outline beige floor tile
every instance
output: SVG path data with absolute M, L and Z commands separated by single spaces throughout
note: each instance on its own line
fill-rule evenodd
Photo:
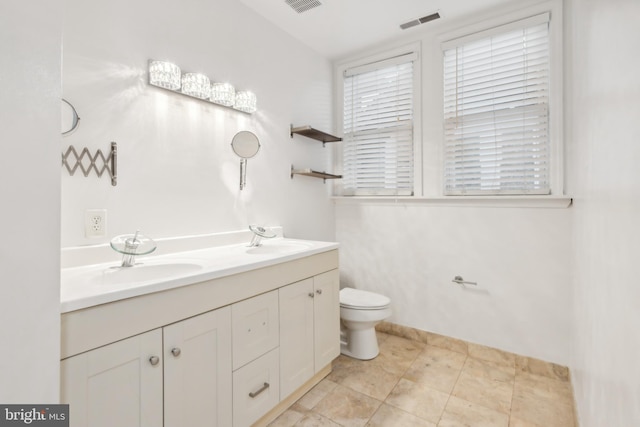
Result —
M 516 369 L 520 371 L 563 381 L 569 381 L 569 372 L 568 368 L 563 366 L 533 358 L 516 355 L 515 359 L 516 365 Z
M 509 419 L 508 415 L 456 397 L 451 396 L 439 423 L 437 427 L 508 427 Z
M 389 372 L 396 375 L 403 375 L 422 351 L 426 345 L 418 342 L 395 336 L 389 336 L 384 342 L 379 345 L 380 349 L 380 353 L 372 362 Z
M 377 331 L 380 353 L 378 357 L 369 361 L 362 361 L 341 355 L 333 362 L 333 371 L 271 424 L 270 427 L 314 426 L 344 427 L 360 426 L 405 427 L 425 426 L 430 427 L 575 427 L 572 390 L 567 368 L 535 359 L 516 355 L 492 348 L 470 343 L 407 327 L 398 327 L 388 324 L 389 333 Z
M 333 363 L 331 372 L 327 378 L 332 381 L 338 383 L 342 380 L 347 377 L 351 374 L 353 368 L 363 364 L 370 363 L 365 361 L 361 361 L 342 355 L 340 355 Z
M 434 423 L 438 422 L 443 412 L 449 398 L 448 394 L 439 391 L 428 387 L 402 378 L 385 401 L 385 402 L 404 411 Z
M 511 367 L 515 367 L 515 355 L 501 350 L 477 344 L 469 343 L 468 346 L 468 356 L 478 359 L 486 360 L 502 364 Z
M 310 390 L 301 398 L 296 403 L 306 409 L 311 409 L 330 392 L 338 385 L 336 383 L 326 378 L 319 383 Z
M 436 424 L 432 423 L 408 413 L 389 405 L 382 404 L 371 419 L 366 425 L 368 427 L 436 427 Z
M 403 377 L 407 379 L 427 386 L 446 393 L 451 393 L 463 366 L 466 358 L 463 354 L 437 347 L 427 345 L 407 371 Z
M 464 341 L 449 337 L 433 333 L 427 332 L 427 344 L 442 348 L 460 353 L 467 355 L 468 353 L 468 344 Z
M 385 340 L 390 336 L 389 334 L 383 331 L 380 331 L 376 330 L 376 334 L 378 343 L 379 344 Z
M 272 422 L 269 425 L 269 427 L 293 427 L 298 422 L 306 415 L 307 411 L 306 409 L 301 407 L 297 404 L 294 404 Z
M 569 382 L 557 380 L 535 375 L 518 372 L 516 376 L 511 412 L 512 418 L 525 422 L 546 427 L 565 427 L 574 425 L 573 401 Z
M 537 424 L 522 420 L 519 419 L 511 415 L 509 423 L 509 427 L 546 427 Z M 574 427 L 572 426 L 567 426 L 570 427 Z
M 527 395 L 531 395 L 550 400 L 559 401 L 564 404 L 573 405 L 573 396 L 570 382 L 554 379 L 532 374 L 517 371 L 515 379 L 514 396 L 526 397 Z
M 463 371 L 454 388 L 452 395 L 465 400 L 503 413 L 509 415 L 511 408 L 511 403 L 513 391 L 513 383 L 492 380 L 484 377 L 477 377 L 467 372 Z
M 341 425 L 317 413 L 313 412 L 308 412 L 305 416 L 294 425 L 294 427 L 341 427 Z
M 335 389 L 322 399 L 315 407 L 313 411 L 345 427 L 353 427 L 364 426 L 373 415 L 382 402 L 365 395 L 342 385 L 338 385 Z
M 496 381 L 507 382 L 513 385 L 515 378 L 515 369 L 513 368 L 499 363 L 468 357 L 465 362 L 463 369 L 463 371 L 474 376 Z
M 360 361 L 360 363 L 344 365 L 334 371 L 343 371 L 328 376 L 330 380 L 364 394 L 370 397 L 383 401 L 395 386 L 400 378 L 400 374 L 394 374 L 388 371 L 379 364 L 373 361 Z

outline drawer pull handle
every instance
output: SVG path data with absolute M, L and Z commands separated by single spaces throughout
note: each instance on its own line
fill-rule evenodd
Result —
M 177 347 L 173 347 L 175 348 L 172 348 L 171 352 L 174 357 L 178 357 L 181 353 L 181 349 Z
M 317 291 L 316 289 L 316 293 L 319 295 L 323 294 L 322 293 L 322 289 L 318 289 Z
M 150 364 L 153 366 L 159 365 L 158 364 L 160 360 L 158 356 L 151 356 L 149 359 Z
M 258 390 L 255 392 L 250 392 L 249 395 L 251 398 L 255 398 L 256 397 L 264 391 L 270 387 L 270 384 L 266 382 L 264 382 L 263 386 Z
M 314 294 L 315 293 L 312 292 L 308 293 L 308 295 L 309 297 L 314 298 Z

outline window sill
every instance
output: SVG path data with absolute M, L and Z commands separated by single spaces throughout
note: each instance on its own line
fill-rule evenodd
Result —
M 380 196 L 376 197 L 352 196 L 335 196 L 331 198 L 336 205 L 361 204 L 370 204 L 389 205 L 393 204 L 406 205 L 422 205 L 438 207 L 478 207 L 521 208 L 567 208 L 571 206 L 573 202 L 572 197 L 568 196 L 458 196 L 408 197 Z

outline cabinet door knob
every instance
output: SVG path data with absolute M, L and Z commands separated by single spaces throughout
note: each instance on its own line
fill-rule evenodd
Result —
M 320 295 L 322 294 L 322 289 L 318 289 L 317 291 L 316 289 L 316 293 Z
M 255 392 L 250 392 L 249 395 L 251 398 L 255 398 L 256 397 L 270 387 L 270 384 L 266 382 L 264 382 L 263 386 L 258 390 Z
M 181 349 L 176 347 L 172 348 L 171 352 L 174 357 L 178 357 L 181 353 Z
M 150 364 L 154 366 L 158 364 L 160 360 L 161 359 L 157 356 L 151 356 L 149 359 Z
M 309 297 L 314 298 L 314 294 L 315 293 L 312 292 L 308 293 L 308 295 Z

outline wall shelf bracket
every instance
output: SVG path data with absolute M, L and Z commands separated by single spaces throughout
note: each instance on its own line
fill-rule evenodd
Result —
M 88 148 L 84 147 L 79 154 L 74 146 L 70 145 L 66 151 L 62 153 L 62 164 L 67 170 L 72 177 L 79 167 L 86 178 L 93 169 L 99 178 L 104 174 L 105 170 L 110 175 L 112 187 L 117 185 L 117 142 L 111 142 L 109 154 L 106 157 L 99 148 L 93 156 Z

